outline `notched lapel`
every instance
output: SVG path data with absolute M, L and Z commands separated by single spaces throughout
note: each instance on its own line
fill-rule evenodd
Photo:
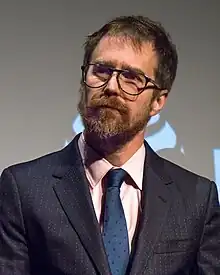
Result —
M 131 263 L 130 270 L 129 274 L 144 274 L 144 270 L 148 267 L 148 262 L 153 254 L 154 247 L 159 237 L 162 232 L 163 226 L 166 221 L 169 211 L 171 204 L 171 195 L 169 189 L 172 180 L 164 173 L 163 168 L 163 161 L 147 146 L 147 157 L 145 163 L 143 182 L 142 205 L 142 210 L 139 218 L 139 222 L 134 239 L 133 245 L 133 249 L 131 257 Z
M 97 220 L 92 201 L 89 188 L 89 184 L 85 175 L 84 169 L 79 155 L 78 148 L 72 148 L 71 154 L 75 155 L 71 160 L 71 165 L 64 174 L 60 173 L 55 174 L 54 176 L 57 177 L 57 182 L 54 186 L 54 190 L 61 205 L 75 231 L 76 231 L 84 247 L 100 274 L 109 274 L 107 259 L 105 254 L 99 225 Z M 75 143 L 74 146 L 71 147 L 76 147 Z M 75 140 L 72 141 L 76 143 Z

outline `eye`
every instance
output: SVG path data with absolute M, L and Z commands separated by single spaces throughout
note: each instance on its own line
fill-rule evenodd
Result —
M 139 80 L 139 77 L 137 73 L 130 71 L 124 71 L 122 74 L 124 78 L 131 80 Z
M 93 66 L 92 73 L 97 76 L 111 76 L 112 74 L 112 69 L 107 66 L 100 64 L 94 64 Z
M 123 71 L 122 75 L 123 81 L 127 82 L 125 83 L 130 83 L 136 85 L 138 87 L 142 87 L 144 86 L 146 81 L 144 76 L 142 74 L 129 70 L 125 70 L 127 71 Z

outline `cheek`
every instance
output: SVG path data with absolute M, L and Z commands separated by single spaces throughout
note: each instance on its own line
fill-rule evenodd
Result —
M 86 97 L 85 98 L 87 103 L 89 103 L 91 100 L 92 95 L 91 91 L 89 91 L 86 93 Z
M 152 97 L 150 96 L 148 97 L 142 97 L 138 98 L 135 102 L 132 103 L 135 103 L 130 105 L 133 105 L 133 108 L 131 107 L 129 107 L 133 109 L 132 114 L 133 113 L 137 113 L 135 114 L 144 113 L 150 109 L 151 109 L 152 103 L 152 99 L 151 101 Z
M 90 101 L 91 103 L 92 98 L 94 95 L 93 90 L 92 92 L 90 88 L 86 88 L 84 91 L 84 102 L 89 105 Z
M 88 103 L 93 100 L 99 99 L 101 97 L 102 91 L 101 89 L 97 89 L 93 88 L 94 89 L 88 88 L 86 90 L 86 98 Z

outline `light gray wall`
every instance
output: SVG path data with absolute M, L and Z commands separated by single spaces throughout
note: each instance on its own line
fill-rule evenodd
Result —
M 152 1 L 140 0 L 101 1 L 33 0 L 24 1 L 0 0 L 0 127 L 1 131 L 0 140 L 0 169 L 17 162 L 24 161 L 61 148 L 66 140 L 72 138 L 72 121 L 77 114 L 76 108 L 80 76 L 80 67 L 83 55 L 82 46 L 85 36 L 98 28 L 108 20 L 117 15 L 132 14 L 143 14 L 160 21 L 170 33 L 178 48 L 180 61 L 177 78 L 165 110 L 162 114 L 161 122 L 167 120 L 176 131 L 179 142 L 184 145 L 185 157 L 183 158 L 175 151 L 165 151 L 161 154 L 197 173 L 213 178 L 214 174 L 212 148 L 220 148 L 220 130 L 218 121 L 220 117 L 219 105 L 220 101 L 219 81 L 220 47 L 220 34 L 219 30 L 220 22 L 220 4 L 218 0 L 194 0 L 190 1 L 180 0 L 156 0 Z

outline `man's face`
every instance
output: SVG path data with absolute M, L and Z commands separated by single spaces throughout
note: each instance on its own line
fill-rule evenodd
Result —
M 103 86 L 99 88 L 90 88 L 82 85 L 81 90 L 81 98 L 78 106 L 86 131 L 92 132 L 101 139 L 105 139 L 119 136 L 124 138 L 125 142 L 130 140 L 139 133 L 144 131 L 144 129 L 151 115 L 154 115 L 152 109 L 155 99 L 153 101 L 153 88 L 147 89 L 140 94 L 135 96 L 127 94 L 120 89 L 117 80 L 117 73 L 113 73 L 109 81 Z M 134 46 L 127 41 L 122 39 L 122 37 L 104 37 L 100 42 L 94 51 L 91 58 L 90 63 L 98 63 L 110 65 L 111 68 L 123 69 L 126 68 L 134 69 L 134 71 L 140 70 L 151 79 L 155 80 L 155 70 L 157 67 L 157 56 L 150 43 L 144 43 L 140 49 L 135 49 Z

